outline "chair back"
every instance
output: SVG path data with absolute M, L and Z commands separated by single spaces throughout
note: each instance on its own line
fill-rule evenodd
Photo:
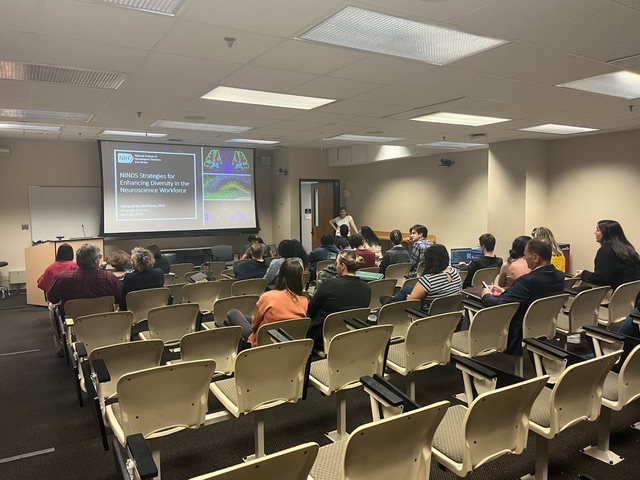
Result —
M 221 275 L 222 271 L 226 269 L 226 262 L 222 261 L 211 261 L 209 264 L 209 269 L 214 279 L 219 280 L 221 279 Z
M 127 310 L 133 312 L 134 316 L 134 324 L 147 319 L 149 310 L 156 307 L 168 305 L 169 296 L 171 291 L 168 287 L 163 287 L 161 288 L 154 288 L 134 291 L 127 293 L 126 300 L 127 306 Z
M 284 403 L 296 403 L 301 397 L 304 390 L 306 366 L 314 343 L 311 339 L 303 339 L 251 348 L 243 351 L 238 354 L 235 365 L 235 383 L 239 410 L 245 413 L 278 405 Z
M 169 286 L 174 284 L 176 279 L 176 277 L 175 273 L 165 273 L 164 276 L 164 286 Z
M 565 291 L 566 290 L 571 289 L 577 282 L 580 279 L 577 277 L 565 277 L 563 281 Z
M 462 310 L 462 301 L 465 297 L 465 294 L 459 293 L 436 298 L 433 299 L 429 307 L 429 315 L 437 315 L 445 313 L 454 312 Z
M 78 317 L 74 319 L 74 329 L 76 341 L 84 343 L 86 350 L 90 353 L 93 349 L 114 344 L 129 342 L 131 335 L 131 330 L 133 323 L 133 314 L 128 311 L 120 311 L 118 312 L 111 312 Z
M 192 270 L 184 273 L 183 277 L 182 277 L 181 281 L 185 283 L 190 283 L 190 277 L 191 277 L 196 274 L 200 273 L 204 273 L 197 270 Z M 207 280 L 208 279 L 204 278 L 200 280 L 199 281 L 195 283 L 206 282 Z
M 491 353 L 502 352 L 506 349 L 508 336 L 508 330 L 511 319 L 518 309 L 519 304 L 514 302 L 485 308 L 477 312 L 470 324 L 469 331 L 469 356 L 474 357 Z
M 222 282 L 218 281 L 209 281 L 207 282 L 185 284 L 182 290 L 182 300 L 186 303 L 193 303 L 198 304 L 200 311 L 204 313 L 212 312 L 214 303 L 218 300 L 222 287 Z
M 442 401 L 409 412 L 375 422 L 362 425 L 354 430 L 347 440 L 344 458 L 344 466 L 345 478 L 352 480 L 386 480 L 390 479 L 415 480 L 428 480 L 430 471 L 431 446 L 436 429 L 444 416 L 449 405 L 449 401 Z M 340 466 L 336 465 L 335 471 L 340 471 Z
M 75 299 L 66 301 L 64 305 L 65 318 L 70 319 L 74 319 L 77 317 L 100 313 L 114 312 L 114 308 L 115 298 L 112 296 L 104 296 L 102 297 Z
M 310 280 L 310 271 L 308 270 L 304 270 L 303 273 L 302 277 L 302 281 L 303 291 L 307 291 L 309 282 Z
M 392 338 L 405 337 L 408 329 L 412 321 L 412 317 L 404 310 L 408 308 L 420 308 L 420 300 L 404 300 L 406 301 L 393 302 L 382 306 L 378 313 L 378 325 L 392 325 L 393 327 Z
M 604 382 L 607 375 L 620 356 L 622 351 L 612 353 L 574 364 L 565 369 L 559 377 L 552 391 L 549 403 L 550 412 L 549 423 L 550 432 L 556 434 L 573 425 L 583 420 L 593 421 L 599 417 Z
M 375 266 L 371 267 L 363 267 L 358 269 L 358 271 L 364 272 L 375 273 L 380 273 L 380 271 L 379 267 Z
M 402 287 L 410 287 L 412 290 L 418 282 L 419 278 L 420 277 L 415 277 L 411 278 L 405 279 L 403 285 L 402 283 Z
M 600 305 L 605 296 L 609 290 L 609 286 L 601 286 L 582 291 L 575 298 L 569 309 L 568 318 L 568 333 L 579 332 L 583 326 L 587 325 L 596 326 L 598 322 L 598 316 Z
M 176 343 L 185 335 L 195 331 L 199 308 L 198 304 L 183 303 L 182 304 L 162 306 L 151 309 L 148 314 L 148 322 L 149 338 L 154 339 L 162 339 L 166 344 L 171 343 Z
M 250 260 L 248 259 L 237 259 L 239 260 L 234 260 L 232 264 L 232 267 L 235 271 L 235 267 L 241 263 Z
M 623 406 L 640 398 L 640 344 L 631 351 L 625 360 L 620 370 L 618 377 L 618 405 Z
M 195 270 L 194 263 L 179 263 L 170 265 L 170 273 L 174 273 L 179 281 L 181 281 L 184 279 L 184 275 L 187 273 Z
M 233 260 L 233 246 L 229 245 L 213 245 L 211 249 L 214 260 L 219 261 L 227 262 Z
M 226 298 L 220 298 L 214 303 L 213 310 L 214 321 L 222 322 L 227 319 L 227 312 L 232 309 L 237 309 L 250 318 L 253 317 L 259 297 L 258 295 L 245 295 L 241 296 L 233 296 Z
M 416 275 L 418 278 L 423 275 L 425 268 L 425 263 L 426 262 L 422 261 L 418 264 L 418 266 L 416 270 Z
M 530 338 L 545 337 L 549 339 L 553 339 L 556 333 L 557 319 L 565 302 L 569 298 L 569 294 L 563 294 L 539 299 L 531 303 L 524 316 L 522 330 L 523 334 L 523 338 Z
M 316 272 L 318 273 L 330 265 L 335 264 L 335 259 L 328 259 L 326 260 L 321 260 L 317 262 L 316 267 Z
M 327 315 L 323 324 L 323 336 L 324 352 L 327 352 L 329 343 L 335 335 L 349 331 L 349 329 L 344 322 L 345 319 L 350 318 L 355 318 L 364 322 L 366 321 L 370 313 L 370 308 L 366 308 L 352 309 L 334 313 Z
M 332 338 L 327 351 L 327 365 L 329 372 L 329 391 L 336 391 L 346 388 L 351 388 L 360 385 L 359 379 L 364 376 L 382 375 L 384 366 L 387 347 L 393 328 L 389 325 L 379 325 L 341 333 Z
M 222 287 L 219 295 L 219 299 L 228 298 L 232 296 L 231 294 L 231 290 L 232 284 L 236 282 L 236 280 L 232 278 L 230 279 L 226 278 L 222 278 L 219 280 L 222 284 Z
M 405 341 L 406 358 L 405 363 L 406 367 L 409 372 L 418 370 L 435 364 L 442 365 L 448 364 L 450 360 L 452 335 L 460 320 L 463 311 L 456 311 L 416 320 L 408 328 Z
M 207 359 L 213 359 L 216 363 L 216 371 L 228 375 L 232 374 L 234 370 L 235 361 L 242 332 L 241 326 L 230 326 L 208 330 L 204 330 L 184 335 L 181 340 L 180 345 L 181 361 L 189 361 Z
M 261 295 L 265 291 L 267 284 L 268 280 L 264 278 L 254 278 L 252 279 L 238 280 L 232 284 L 231 289 L 231 296 L 252 295 Z
M 623 321 L 634 307 L 636 303 L 636 298 L 640 292 L 640 280 L 635 281 L 622 284 L 616 288 L 611 297 L 606 311 L 606 315 L 601 315 L 598 320 L 600 324 L 607 326 Z
M 400 262 L 388 266 L 385 271 L 385 278 L 391 279 L 395 279 L 398 287 L 402 286 L 405 280 L 405 277 L 409 272 L 411 268 L 411 262 Z
M 141 341 L 117 344 L 97 348 L 91 351 L 89 355 L 89 360 L 91 364 L 98 359 L 102 359 L 105 363 L 109 371 L 110 377 L 110 381 L 98 384 L 98 391 L 101 401 L 115 394 L 118 380 L 125 374 L 131 372 L 159 366 L 164 348 L 164 343 L 160 340 L 152 340 L 150 341 Z
M 233 268 L 227 268 L 223 270 L 222 269 L 221 275 L 223 278 L 228 277 L 234 278 L 235 281 L 235 274 Z
M 493 284 L 496 277 L 500 271 L 500 267 L 489 267 L 480 269 L 475 272 L 472 278 L 471 285 L 473 287 L 482 286 L 483 281 L 489 284 Z
M 172 304 L 179 304 L 183 302 L 183 287 L 188 284 L 184 283 L 175 283 L 171 285 L 167 285 L 170 291 L 170 294 L 173 300 Z
M 368 283 L 368 284 L 371 289 L 371 298 L 369 306 L 369 309 L 377 309 L 381 307 L 380 296 L 392 296 L 396 285 L 396 279 L 390 278 L 384 278 L 386 279 L 375 280 Z M 360 272 L 365 269 L 359 269 Z
M 465 436 L 463 462 L 467 464 L 470 471 L 486 463 L 507 453 L 519 454 L 526 448 L 529 426 L 529 417 L 534 402 L 544 387 L 548 376 L 540 376 L 479 395 L 472 403 L 467 411 L 463 425 Z
M 305 339 L 311 323 L 311 319 L 307 317 L 301 318 L 291 319 L 274 322 L 263 324 L 259 327 L 257 334 L 257 346 L 268 345 L 274 342 L 267 332 L 272 329 L 278 329 L 280 328 L 284 330 L 294 339 Z
M 310 442 L 258 458 L 211 473 L 196 477 L 190 480 L 263 480 L 268 479 L 289 480 L 307 480 L 310 471 L 317 457 L 319 447 L 317 443 Z
M 117 389 L 118 401 L 122 418 L 122 426 L 125 436 L 140 432 L 146 439 L 155 438 L 189 428 L 197 428 L 203 424 L 207 410 L 209 386 L 215 367 L 215 362 L 210 359 L 162 366 L 125 374 L 118 382 Z

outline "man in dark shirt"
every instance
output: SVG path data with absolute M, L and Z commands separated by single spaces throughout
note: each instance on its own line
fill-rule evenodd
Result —
M 311 280 L 316 280 L 316 266 L 319 261 L 330 259 L 335 259 L 340 252 L 340 251 L 334 244 L 334 238 L 331 234 L 326 234 L 321 237 L 321 246 L 316 248 L 309 253 L 310 272 Z
M 100 248 L 92 244 L 84 244 L 76 251 L 76 259 L 79 269 L 62 272 L 55 276 L 47 295 L 48 300 L 52 303 L 61 303 L 61 310 L 63 311 L 65 302 L 72 299 L 85 298 L 93 298 L 107 296 L 113 296 L 117 305 L 121 299 L 121 283 L 113 273 L 98 268 L 101 257 Z
M 234 274 L 236 279 L 241 280 L 255 278 L 263 278 L 267 270 L 268 265 L 263 258 L 263 250 L 261 244 L 258 242 L 254 242 L 249 247 L 251 258 L 250 260 L 245 260 L 237 264 L 234 268 Z
M 495 237 L 489 233 L 485 233 L 479 237 L 479 245 L 483 255 L 472 259 L 468 266 L 459 268 L 462 270 L 467 270 L 468 272 L 463 284 L 463 288 L 467 288 L 471 286 L 473 276 L 479 269 L 494 267 L 500 268 L 503 262 L 502 258 L 495 256 L 494 252 L 496 241 Z
M 564 293 L 564 274 L 551 264 L 552 249 L 550 243 L 537 239 L 532 239 L 526 244 L 524 257 L 531 272 L 516 279 L 510 288 L 505 290 L 495 285 L 491 286 L 491 290 L 484 288 L 482 292 L 482 305 L 487 306 L 493 306 L 513 302 L 521 304 L 510 322 L 506 354 L 522 355 L 522 323 L 526 312 L 531 303 L 539 299 Z
M 380 273 L 385 273 L 387 267 L 392 264 L 398 263 L 409 262 L 411 261 L 411 257 L 409 253 L 402 244 L 402 233 L 397 229 L 390 232 L 390 240 L 394 246 L 386 251 L 380 264 Z

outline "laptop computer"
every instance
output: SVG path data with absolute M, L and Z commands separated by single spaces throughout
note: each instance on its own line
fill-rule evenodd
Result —
M 452 248 L 450 251 L 451 265 L 455 266 L 460 263 L 467 263 L 471 261 L 472 249 L 470 248 Z

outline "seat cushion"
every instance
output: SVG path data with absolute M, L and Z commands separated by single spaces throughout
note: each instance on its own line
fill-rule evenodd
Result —
M 433 447 L 450 459 L 458 463 L 462 463 L 464 452 L 464 439 L 463 422 L 468 409 L 464 406 L 456 405 L 449 408 L 437 429 L 433 441 Z
M 406 350 L 404 344 L 396 344 L 390 346 L 388 353 L 388 360 L 399 366 L 403 368 L 406 366 Z
M 329 388 L 329 379 L 330 375 L 327 360 L 319 360 L 311 363 L 310 371 L 310 375 L 328 388 Z
M 533 405 L 530 417 L 530 420 L 543 427 L 547 428 L 550 426 L 551 406 L 551 397 L 552 389 L 545 387 L 538 396 Z
M 311 477 L 315 480 L 343 480 L 342 470 L 347 440 L 337 442 L 327 445 L 320 448 L 317 458 L 310 473 Z
M 215 382 L 215 384 L 218 388 L 230 401 L 232 403 L 237 406 L 238 404 L 238 400 L 236 387 L 236 383 L 234 378 L 229 379 L 221 380 Z
M 618 385 L 619 377 L 617 373 L 613 372 L 609 372 L 605 379 L 603 390 L 603 398 L 612 402 L 617 402 L 619 397 Z
M 469 354 L 469 330 L 465 331 L 462 331 L 454 333 L 452 339 L 452 348 L 456 350 L 465 354 Z

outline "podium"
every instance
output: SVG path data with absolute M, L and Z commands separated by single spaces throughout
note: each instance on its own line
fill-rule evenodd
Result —
M 55 261 L 56 254 L 58 247 L 62 244 L 67 243 L 73 248 L 75 257 L 75 253 L 80 246 L 86 243 L 95 244 L 104 252 L 104 242 L 103 238 L 81 238 L 77 239 L 72 239 L 56 241 L 49 241 L 29 247 L 25 248 L 26 291 L 26 303 L 30 305 L 47 306 L 43 290 L 38 289 L 37 281 L 47 267 Z

